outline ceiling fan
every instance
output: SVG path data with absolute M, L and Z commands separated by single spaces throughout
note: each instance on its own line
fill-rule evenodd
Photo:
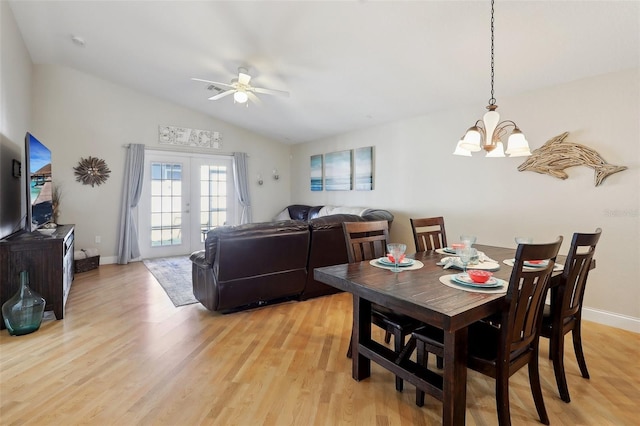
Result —
M 264 88 L 255 87 L 250 84 L 251 77 L 246 68 L 240 67 L 238 70 L 238 77 L 231 80 L 231 84 L 227 83 L 218 82 L 196 78 L 192 78 L 192 80 L 208 83 L 228 89 L 209 98 L 209 100 L 218 100 L 233 93 L 234 101 L 238 103 L 244 103 L 250 100 L 258 105 L 261 101 L 256 95 L 256 93 L 261 94 L 278 95 L 288 97 L 290 92 Z

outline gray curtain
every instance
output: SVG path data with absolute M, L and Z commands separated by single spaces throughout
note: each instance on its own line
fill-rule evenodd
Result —
M 252 219 L 251 214 L 251 205 L 249 197 L 248 182 L 247 153 L 233 152 L 233 168 L 235 187 L 237 197 L 242 209 L 240 221 L 240 224 L 251 223 Z
M 124 175 L 124 179 L 120 219 L 120 224 L 118 240 L 118 264 L 126 264 L 130 261 L 140 256 L 138 241 L 138 233 L 133 213 L 135 208 L 138 204 L 141 194 L 143 184 L 144 168 L 144 144 L 130 144 L 127 151 Z

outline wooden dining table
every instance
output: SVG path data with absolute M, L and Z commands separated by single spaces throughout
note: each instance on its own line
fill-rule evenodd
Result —
M 353 326 L 352 377 L 358 381 L 368 378 L 371 373 L 371 360 L 413 385 L 417 385 L 431 395 L 442 401 L 442 412 L 443 425 L 461 425 L 465 423 L 467 366 L 466 366 L 468 325 L 500 311 L 506 293 L 484 293 L 480 291 L 467 291 L 444 285 L 440 280 L 441 276 L 461 272 L 455 269 L 446 269 L 437 264 L 445 255 L 430 250 L 409 256 L 425 264 L 421 269 L 405 270 L 397 273 L 371 265 L 369 261 L 316 268 L 313 273 L 316 280 L 353 294 Z M 442 376 L 408 359 L 399 360 L 398 354 L 371 338 L 371 303 L 378 304 L 444 330 L 444 368 Z M 508 281 L 513 268 L 503 263 L 504 259 L 514 259 L 515 249 L 496 247 L 484 245 L 473 246 L 500 264 L 500 269 L 493 272 L 494 276 Z

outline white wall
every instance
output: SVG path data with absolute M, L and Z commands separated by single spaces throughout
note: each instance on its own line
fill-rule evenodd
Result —
M 76 248 L 98 247 L 102 255 L 101 262 L 110 261 L 117 255 L 117 238 L 125 156 L 124 144 L 140 143 L 158 148 L 158 125 L 171 125 L 222 132 L 223 149 L 212 153 L 240 151 L 249 153 L 250 196 L 253 202 L 253 221 L 267 221 L 289 203 L 289 157 L 290 147 L 204 115 L 71 69 L 52 65 L 35 65 L 33 76 L 33 134 L 52 150 L 52 162 L 54 182 L 62 191 L 60 223 L 76 223 Z M 76 182 L 73 169 L 81 158 L 91 157 L 103 158 L 111 171 L 110 178 L 102 185 L 93 187 Z M 267 178 L 263 186 L 259 188 L 254 177 L 261 170 L 266 174 L 275 167 L 281 172 L 281 179 L 277 182 Z M 96 245 L 94 238 L 101 235 L 101 244 Z
M 26 212 L 26 202 L 23 203 L 24 173 L 21 179 L 13 178 L 11 172 L 13 158 L 21 162 L 24 155 L 24 139 L 30 123 L 31 73 L 31 60 L 7 2 L 0 1 L 0 38 L 1 42 L 0 65 L 0 236 L 5 236 L 16 230 Z
M 597 267 L 591 274 L 584 304 L 589 308 L 586 317 L 640 331 L 640 242 L 640 117 L 640 70 L 635 69 L 579 81 L 498 101 L 502 119 L 514 119 L 526 135 L 532 148 L 537 148 L 556 135 L 570 131 L 567 141 L 580 143 L 595 149 L 608 163 L 628 166 L 628 170 L 611 176 L 599 187 L 594 187 L 594 171 L 586 166 L 567 169 L 570 178 L 564 181 L 547 175 L 516 171 L 524 158 L 486 159 L 481 152 L 470 158 L 451 155 L 459 138 L 484 112 L 484 105 L 476 105 L 396 122 L 381 126 L 295 146 L 293 152 L 292 202 L 320 205 L 327 204 L 387 208 L 395 214 L 391 239 L 412 244 L 409 217 L 445 216 L 448 238 L 455 240 L 462 233 L 475 233 L 480 243 L 515 247 L 514 235 L 530 235 L 537 241 L 549 241 L 560 235 L 564 236 L 563 253 L 568 249 L 573 232 L 590 232 L 601 226 L 603 233 L 596 255 Z M 311 192 L 309 188 L 309 156 L 364 146 L 375 146 L 375 191 Z

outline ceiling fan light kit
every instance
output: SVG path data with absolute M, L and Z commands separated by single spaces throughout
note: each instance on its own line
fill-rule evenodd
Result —
M 196 78 L 192 78 L 191 80 L 203 82 L 216 86 L 228 89 L 209 98 L 209 100 L 218 100 L 232 94 L 235 103 L 245 104 L 249 100 L 256 104 L 260 104 L 261 102 L 256 93 L 260 94 L 277 95 L 288 97 L 289 96 L 289 92 L 271 89 L 255 87 L 250 84 L 251 78 L 246 68 L 240 67 L 238 70 L 238 77 L 232 79 L 230 83 L 225 83 Z
M 463 137 L 457 144 L 453 154 L 461 156 L 471 156 L 471 152 L 477 152 L 483 149 L 487 152 L 486 157 L 505 157 L 505 154 L 511 157 L 530 156 L 531 154 L 528 142 L 516 123 L 510 120 L 500 121 L 500 116 L 496 109 L 498 108 L 494 94 L 494 0 L 491 0 L 491 97 L 487 107 L 488 112 L 484 114 L 483 119 L 478 121 L 472 126 L 467 131 Z M 511 132 L 507 142 L 508 147 L 505 151 L 502 139 L 510 130 Z
M 238 103 L 244 103 L 248 101 L 248 96 L 246 92 L 242 90 L 238 90 L 238 91 L 234 93 L 234 101 Z

